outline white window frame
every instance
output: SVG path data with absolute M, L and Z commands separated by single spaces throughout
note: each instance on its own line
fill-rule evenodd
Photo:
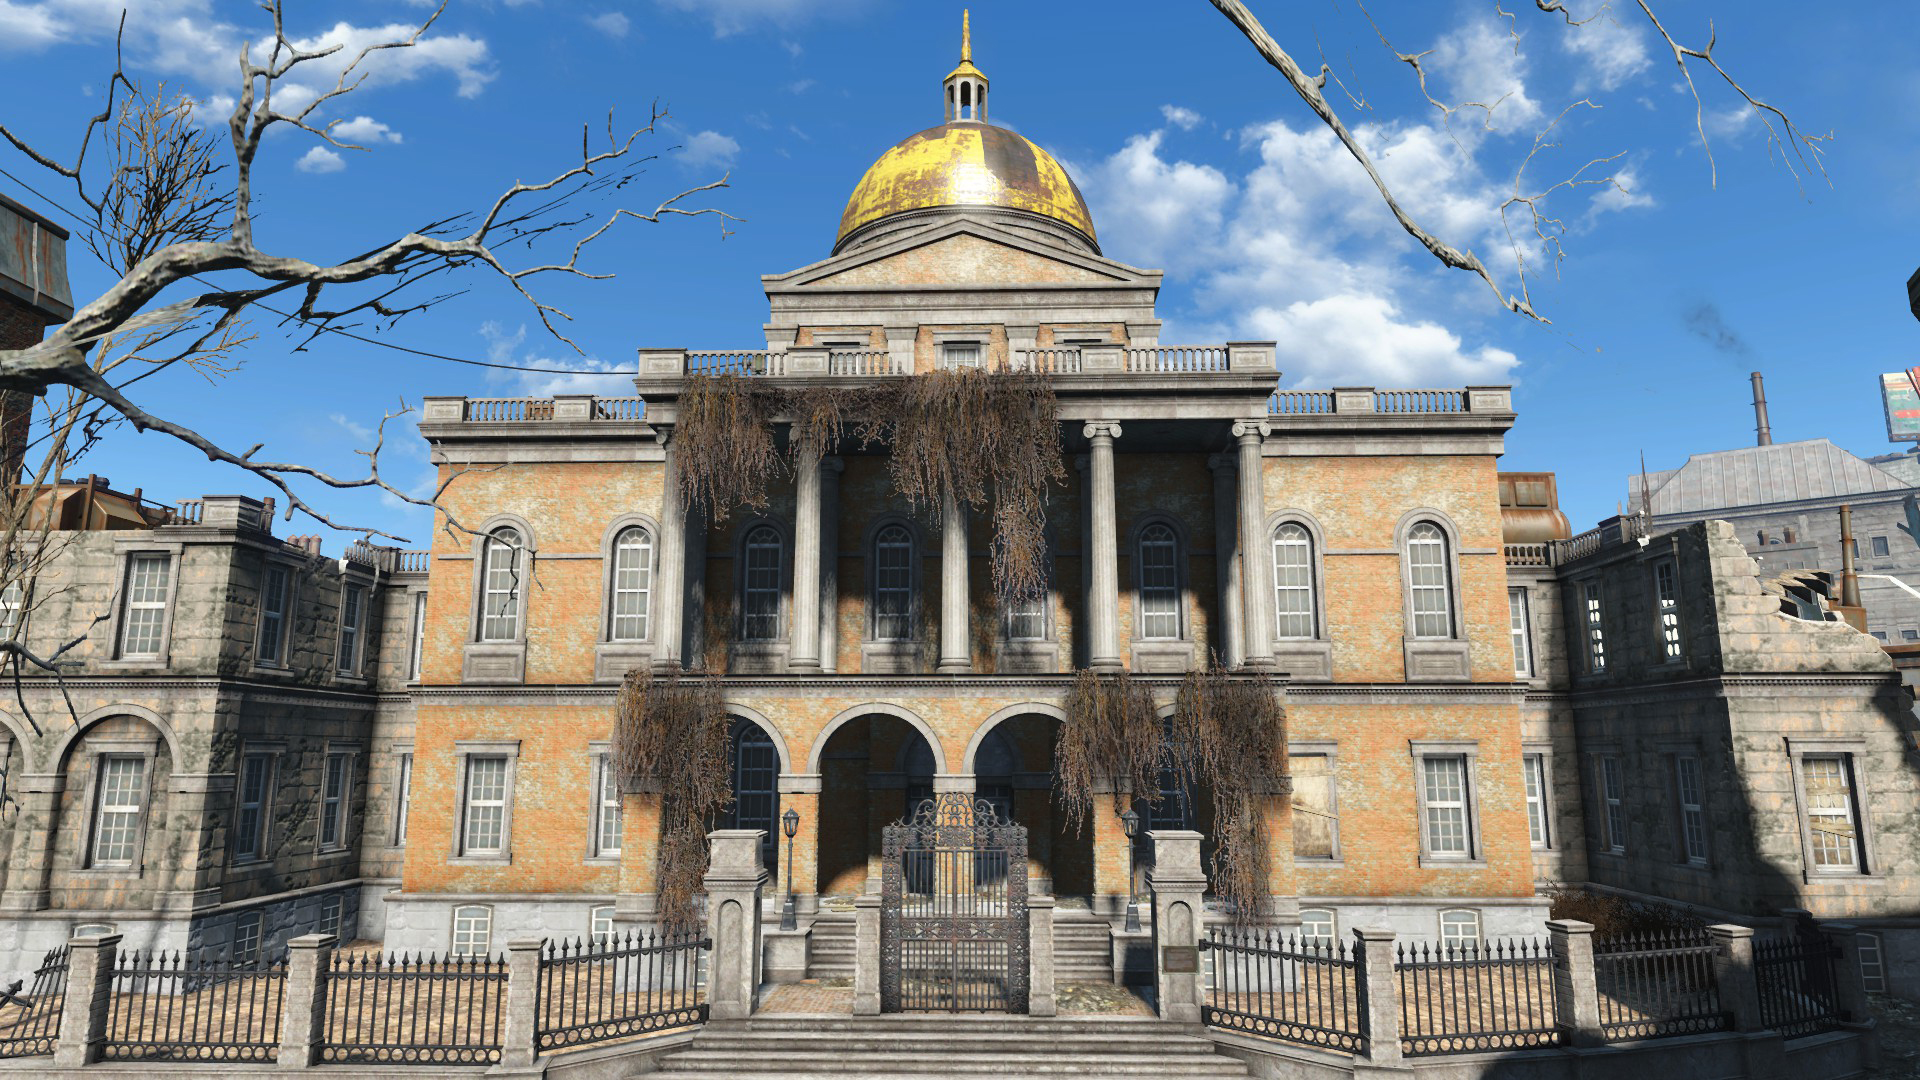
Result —
M 1315 539 L 1312 531 L 1302 521 L 1282 521 L 1271 533 L 1272 572 L 1274 589 L 1275 641 L 1319 640 L 1321 621 Z M 1282 562 L 1284 552 L 1289 561 Z M 1300 622 L 1304 618 L 1304 633 Z M 1291 561 L 1297 555 L 1298 562 Z
M 339 616 L 335 669 L 338 675 L 356 677 L 361 674 L 365 632 L 368 621 L 370 590 L 365 583 L 343 579 L 338 612 Z
M 118 606 L 119 624 L 115 629 L 116 659 L 134 661 L 164 661 L 170 644 L 171 614 L 178 576 L 176 554 L 170 551 L 134 550 L 128 552 L 122 574 L 122 597 Z M 163 595 L 159 599 L 134 600 L 135 579 L 143 566 L 157 565 L 167 577 L 159 587 Z M 136 621 L 133 613 L 137 612 L 154 612 L 153 647 L 149 650 L 143 647 L 136 652 L 130 647 L 130 637 Z
M 256 666 L 271 668 L 284 668 L 288 666 L 289 627 L 293 619 L 294 574 L 292 568 L 278 561 L 268 560 L 263 564 L 259 597 L 255 661 Z M 273 585 L 278 578 L 277 608 L 270 598 L 277 595 Z
M 621 789 L 615 771 L 615 762 L 609 744 L 597 744 L 590 750 L 592 770 L 592 811 L 590 818 L 589 858 L 616 861 L 620 858 L 624 827 Z
M 321 904 L 319 917 L 316 923 L 316 932 L 332 936 L 338 941 L 341 937 L 341 932 L 344 928 L 344 896 L 337 892 L 324 898 Z
M 406 843 L 409 820 L 409 809 L 414 756 L 410 748 L 397 750 L 396 802 L 393 837 L 393 846 L 402 846 Z
M 1590 580 L 1582 583 L 1581 589 L 1583 624 L 1586 630 L 1586 653 L 1587 670 L 1588 674 L 1601 674 L 1606 670 L 1607 662 L 1604 632 L 1604 605 L 1600 581 Z
M 651 603 L 654 594 L 657 548 L 654 532 L 641 522 L 622 525 L 612 539 L 608 591 L 607 638 L 608 642 L 639 643 L 650 641 L 653 629 Z M 622 612 L 622 599 L 633 596 L 634 611 Z
M 1333 952 L 1339 941 L 1337 912 L 1329 908 L 1302 908 L 1299 913 L 1299 940 L 1302 947 L 1329 953 Z
M 243 754 L 235 791 L 235 817 L 232 859 L 236 862 L 257 861 L 265 857 L 273 794 L 276 753 L 268 751 L 250 749 Z M 260 766 L 260 783 L 257 797 L 249 798 L 249 773 L 256 764 Z M 250 831 L 245 823 L 249 814 L 253 817 Z M 250 842 L 241 845 L 250 832 Z
M 1552 850 L 1555 828 L 1553 820 L 1549 769 L 1550 751 L 1543 749 L 1523 748 L 1522 760 L 1523 772 L 1523 790 L 1528 823 L 1530 846 L 1535 850 Z
M 1679 753 L 1672 757 L 1676 820 L 1681 861 L 1696 867 L 1706 867 L 1709 861 L 1708 828 L 1705 779 L 1699 756 L 1693 753 Z
M 250 967 L 258 964 L 261 957 L 263 914 L 257 910 L 240 914 L 235 920 L 230 955 L 235 966 Z
M 512 862 L 512 825 L 515 783 L 520 743 L 516 740 L 494 741 L 455 742 L 459 762 L 456 827 L 453 838 L 453 861 L 457 864 L 499 864 Z M 505 760 L 502 798 L 477 803 L 472 797 L 470 786 L 476 759 L 497 759 Z M 501 811 L 498 847 L 474 847 L 469 844 L 475 808 L 491 808 L 497 805 Z
M 1803 875 L 1806 881 L 1844 879 L 1876 878 L 1882 875 L 1878 868 L 1871 814 L 1866 810 L 1873 805 L 1858 763 L 1869 749 L 1863 740 L 1842 739 L 1790 738 L 1788 742 L 1803 854 Z M 1847 803 L 1836 813 L 1826 808 L 1815 809 L 1807 775 L 1806 763 L 1807 759 L 1838 759 L 1849 788 Z M 1823 867 L 1817 864 L 1813 824 L 1815 818 L 1837 818 L 1850 821 L 1854 830 L 1852 850 L 1853 865 Z
M 20 631 L 27 608 L 25 581 L 17 577 L 0 588 L 0 641 L 12 641 Z M 21 569 L 15 568 L 10 572 L 21 573 Z
M 1444 909 L 1437 914 L 1439 941 L 1443 954 L 1450 950 L 1457 952 L 1478 953 L 1485 941 L 1482 917 L 1478 911 L 1471 909 Z M 1462 933 L 1462 928 L 1470 928 L 1468 933 Z
M 1654 596 L 1663 663 L 1676 663 L 1684 659 L 1679 610 L 1677 562 L 1670 559 L 1654 564 Z
M 151 752 L 102 747 L 95 757 L 89 828 L 87 866 L 94 869 L 129 870 L 141 866 L 148 813 L 151 803 L 154 758 Z M 135 762 L 139 769 L 133 792 L 136 801 L 109 805 L 107 775 L 109 762 Z M 126 845 L 126 857 L 103 857 L 101 848 L 109 813 L 117 815 L 131 815 L 132 821 Z
M 1417 815 L 1416 829 L 1419 840 L 1419 863 L 1423 866 L 1480 866 L 1486 864 L 1480 824 L 1480 800 L 1477 784 L 1479 746 L 1476 742 L 1451 741 L 1411 742 Z M 1430 800 L 1427 761 L 1443 759 L 1457 760 L 1461 767 L 1459 799 Z M 1433 845 L 1434 811 L 1443 811 L 1457 809 L 1461 812 L 1464 851 L 1438 850 Z
M 484 957 L 490 955 L 493 908 L 488 904 L 464 904 L 454 907 L 451 920 L 449 955 L 459 957 Z
M 985 342 L 976 340 L 956 340 L 941 342 L 941 367 L 946 369 L 969 368 L 983 368 L 986 364 L 987 347 Z
M 1184 544 L 1180 531 L 1165 520 L 1151 520 L 1142 524 L 1134 544 L 1136 591 L 1136 607 L 1134 615 L 1134 638 L 1141 641 L 1185 641 L 1184 568 Z M 1148 584 L 1148 545 L 1168 550 L 1169 556 L 1165 567 L 1171 582 Z M 1150 603 L 1170 599 L 1171 611 L 1149 611 Z M 1165 540 L 1156 537 L 1156 531 L 1164 531 Z
M 603 944 L 612 941 L 617 933 L 614 917 L 616 908 L 612 905 L 598 905 L 590 908 L 588 938 L 592 944 Z
M 517 643 L 524 640 L 524 626 L 527 568 L 531 561 L 525 531 L 510 524 L 501 524 L 487 531 L 480 542 L 479 602 L 474 636 L 477 642 L 495 644 Z
M 1421 518 L 1408 528 L 1403 549 L 1408 591 L 1409 618 L 1408 635 L 1417 640 L 1449 640 L 1458 637 L 1456 618 L 1456 580 L 1452 565 L 1453 545 L 1448 530 L 1436 521 Z M 1441 578 L 1440 584 L 1420 583 L 1421 570 L 1437 571 Z M 1435 632 L 1432 623 L 1437 619 L 1441 625 L 1439 632 Z
M 417 590 L 410 593 L 412 599 L 411 608 L 412 627 L 410 637 L 410 650 L 408 674 L 408 682 L 419 683 L 422 677 L 426 624 L 427 591 Z
M 1618 856 L 1626 853 L 1628 820 L 1625 808 L 1625 781 L 1619 753 L 1599 753 L 1595 756 L 1596 790 L 1598 795 L 1603 849 L 1607 854 Z
M 916 617 L 918 609 L 918 548 L 914 531 L 903 522 L 889 521 L 879 524 L 873 533 L 869 554 L 869 587 L 870 607 L 868 640 L 876 642 L 909 642 L 916 639 Z M 882 596 L 904 596 L 904 602 L 898 612 L 883 611 Z M 902 576 L 903 585 L 886 584 L 885 575 L 896 569 Z M 888 566 L 887 559 L 904 551 L 903 562 L 897 567 Z
M 320 815 L 317 830 L 317 851 L 334 852 L 344 850 L 349 846 L 355 750 L 329 748 L 324 761 L 321 783 Z M 336 776 L 339 782 L 337 791 L 335 783 Z
M 1524 586 L 1510 586 L 1508 590 L 1510 640 L 1514 655 L 1514 673 L 1517 678 L 1532 678 L 1535 672 L 1534 653 L 1533 649 L 1529 590 Z

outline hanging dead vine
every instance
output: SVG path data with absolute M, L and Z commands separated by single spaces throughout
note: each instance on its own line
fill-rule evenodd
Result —
M 614 749 L 615 768 L 623 787 L 658 791 L 662 800 L 656 883 L 659 920 L 672 931 L 691 929 L 699 916 L 693 899 L 699 891 L 708 860 L 706 833 L 713 819 L 732 802 L 729 744 L 730 724 L 717 682 L 711 678 L 674 673 L 656 677 L 639 670 L 628 672 L 617 697 Z
M 1114 814 L 1123 813 L 1129 806 L 1128 792 L 1152 801 L 1158 798 L 1160 769 L 1167 761 L 1163 724 L 1149 688 L 1124 671 L 1107 674 L 1078 669 L 1065 702 L 1065 715 L 1055 748 L 1056 778 L 1063 811 L 1078 832 L 1096 811 L 1095 796 L 1103 786 L 1111 789 Z
M 682 387 L 673 450 L 683 506 L 706 509 L 715 521 L 723 521 L 737 505 L 762 510 L 766 505 L 768 484 L 783 466 L 774 441 L 773 418 L 783 403 L 780 391 L 754 379 L 728 375 L 688 375 Z
M 1285 713 L 1273 681 L 1265 674 L 1231 674 L 1215 661 L 1188 673 L 1177 694 L 1169 752 L 1189 805 L 1196 780 L 1210 790 L 1214 809 L 1213 892 L 1231 903 L 1236 921 L 1251 922 L 1265 907 L 1272 840 L 1264 825 L 1263 800 L 1277 797 L 1287 772 Z

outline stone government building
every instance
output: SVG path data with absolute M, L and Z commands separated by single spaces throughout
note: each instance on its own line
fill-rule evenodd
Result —
M 1812 586 L 1765 583 L 1723 527 L 1708 522 L 1647 542 L 1632 518 L 1570 540 L 1547 475 L 1497 471 L 1514 413 L 1508 389 L 1279 391 L 1273 344 L 1161 345 L 1154 305 L 1162 276 L 1106 257 L 1086 205 L 1061 165 L 1034 143 L 987 122 L 988 79 L 966 59 L 945 79 L 946 121 L 885 152 L 855 187 L 827 259 L 763 279 L 770 306 L 763 350 L 642 349 L 632 398 L 428 399 L 421 427 L 469 540 L 438 530 L 430 553 L 355 546 L 339 561 L 270 534 L 271 508 L 244 496 L 209 496 L 168 512 L 93 481 L 60 489 L 89 508 L 69 529 L 74 555 L 4 606 L 31 645 L 63 641 L 103 612 L 70 679 L 78 724 L 47 679 L 24 680 L 38 736 L 16 708 L 0 713 L 14 811 L 5 819 L 0 965 L 17 973 L 82 926 L 113 925 L 133 947 L 195 947 L 244 956 L 313 929 L 437 952 L 494 952 L 513 936 L 595 934 L 652 915 L 658 795 L 621 791 L 609 765 L 616 687 L 629 669 L 719 672 L 735 727 L 731 827 L 765 830 L 772 899 L 789 888 L 777 818 L 799 813 L 792 886 L 810 925 L 812 974 L 849 973 L 853 896 L 876 887 L 881 827 L 933 792 L 972 791 L 1029 827 L 1032 889 L 1058 895 L 1062 978 L 1113 978 L 1110 939 L 1129 894 L 1129 842 L 1103 800 L 1083 831 L 1059 815 L 1051 750 L 1074 669 L 1128 669 L 1150 680 L 1168 709 L 1180 674 L 1208 660 L 1273 673 L 1288 712 L 1291 797 L 1267 801 L 1275 916 L 1321 936 L 1382 924 L 1408 937 L 1455 941 L 1540 932 L 1546 883 L 1589 882 L 1751 921 L 1797 906 L 1858 920 L 1895 966 L 1919 926 L 1912 715 L 1883 652 L 1832 616 Z M 848 386 L 954 367 L 1037 370 L 1052 378 L 1071 476 L 1048 505 L 1050 589 L 1044 603 L 1000 611 L 988 582 L 989 522 L 956 508 L 918 515 L 892 489 L 881 452 L 847 445 L 801 465 L 759 512 L 689 518 L 675 497 L 674 428 L 684 377 L 697 372 Z M 1169 798 L 1148 810 L 1148 828 L 1209 827 L 1204 808 Z

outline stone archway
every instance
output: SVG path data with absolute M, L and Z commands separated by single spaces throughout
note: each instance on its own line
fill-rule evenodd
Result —
M 922 723 L 913 722 L 894 709 L 877 707 L 870 710 L 851 710 L 834 721 L 816 743 L 809 760 L 820 775 L 817 845 L 818 891 L 821 896 L 848 896 L 879 889 L 883 828 L 908 814 L 910 799 L 931 797 L 934 777 L 944 764 L 938 744 L 929 742 Z

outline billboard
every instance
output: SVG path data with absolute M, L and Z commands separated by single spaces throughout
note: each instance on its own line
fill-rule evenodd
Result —
M 1889 441 L 1920 441 L 1920 366 L 1901 372 L 1882 375 L 1882 393 Z

